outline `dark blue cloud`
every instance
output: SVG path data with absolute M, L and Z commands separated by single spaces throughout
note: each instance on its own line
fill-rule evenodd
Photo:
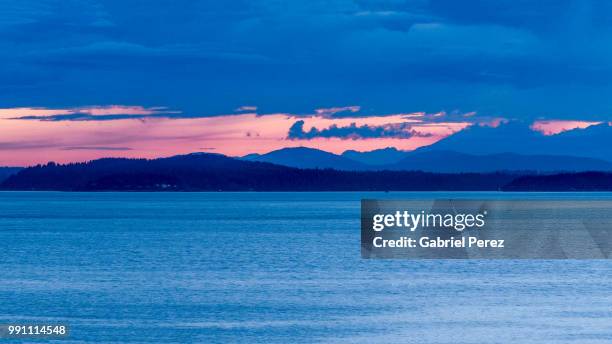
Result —
M 145 106 L 165 105 L 189 113 L 227 113 L 245 104 L 257 105 L 262 113 L 280 111 L 304 114 L 314 108 L 353 104 L 362 106 L 362 114 L 403 112 L 474 111 L 487 116 L 501 115 L 525 119 L 538 117 L 608 119 L 612 106 L 608 96 L 612 90 L 608 81 L 612 75 L 612 21 L 612 3 L 604 1 L 448 0 L 302 0 L 290 1 L 256 0 L 221 1 L 203 0 L 133 2 L 102 0 L 11 1 L 0 1 L 0 79 L 0 99 L 2 107 L 23 106 L 69 107 L 93 104 L 139 104 Z
M 11 118 L 17 120 L 33 120 L 46 122 L 67 121 L 105 121 L 127 119 L 142 119 L 146 117 L 150 117 L 150 115 L 142 115 L 124 114 L 102 115 L 94 115 L 87 113 L 67 113 L 69 114 L 46 115 L 31 115 L 15 117 Z
M 298 120 L 290 127 L 287 138 L 294 140 L 310 140 L 316 138 L 336 138 L 358 140 L 356 139 L 379 138 L 401 138 L 405 139 L 418 136 L 423 137 L 432 136 L 429 134 L 419 133 L 411 128 L 410 124 L 406 123 L 381 125 L 381 126 L 366 125 L 358 126 L 354 123 L 347 126 L 342 126 L 332 125 L 327 128 L 322 129 L 312 128 L 306 132 L 304 129 L 304 120 Z

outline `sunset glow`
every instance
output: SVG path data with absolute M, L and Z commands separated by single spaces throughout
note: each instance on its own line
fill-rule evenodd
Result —
M 111 105 L 58 109 L 36 108 L 26 107 L 0 110 L 0 123 L 3 132 L 0 165 L 18 165 L 23 166 L 52 161 L 64 163 L 89 160 L 104 157 L 119 157 L 150 158 L 195 152 L 214 152 L 232 156 L 240 156 L 252 153 L 264 153 L 280 148 L 302 146 L 316 148 L 336 153 L 351 149 L 362 151 L 391 147 L 408 150 L 431 144 L 472 124 L 466 121 L 440 121 L 444 114 L 405 113 L 358 117 L 332 117 L 335 113 L 348 111 L 352 116 L 360 109 L 354 106 L 315 110 L 311 115 L 283 113 L 269 114 L 244 113 L 202 117 L 172 117 L 179 111 L 169 111 L 163 107 L 151 107 Z M 304 121 L 304 129 L 346 128 L 352 125 L 361 128 L 375 128 L 382 131 L 391 126 L 401 125 L 415 135 L 408 137 L 316 137 L 308 139 L 288 139 L 289 128 L 298 120 Z M 56 117 L 55 116 L 84 113 L 95 117 L 85 119 Z M 113 115 L 142 115 L 135 118 L 107 117 Z M 254 106 L 244 106 L 240 110 L 257 110 Z
M 360 114 L 361 107 L 354 105 L 315 109 L 309 114 L 275 113 L 257 113 L 257 106 L 247 105 L 236 108 L 235 113 L 201 116 L 184 114 L 180 111 L 159 106 L 151 107 L 132 105 L 97 105 L 71 108 L 53 108 L 25 107 L 0 109 L 0 124 L 3 134 L 0 143 L 0 165 L 24 166 L 51 161 L 63 163 L 67 162 L 84 161 L 105 157 L 151 158 L 198 152 L 211 152 L 234 156 L 241 156 L 252 153 L 264 153 L 287 147 L 311 147 L 339 154 L 347 150 L 367 151 L 391 147 L 407 151 L 432 144 L 474 124 L 494 128 L 509 121 L 503 117 L 483 118 L 474 113 L 459 114 L 408 112 L 364 116 Z M 540 120 L 531 124 L 531 129 L 547 135 L 553 135 L 576 128 L 583 128 L 601 123 L 592 121 Z
M 554 135 L 566 131 L 579 128 L 583 129 L 593 125 L 597 125 L 603 122 L 584 121 L 574 120 L 540 120 L 533 123 L 531 127 L 533 130 L 538 131 L 546 135 Z

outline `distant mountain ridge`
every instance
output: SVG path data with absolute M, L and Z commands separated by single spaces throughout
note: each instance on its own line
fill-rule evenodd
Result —
M 612 161 L 612 127 L 607 122 L 597 125 L 593 125 L 583 129 L 573 129 L 553 135 L 545 135 L 530 128 L 527 124 L 519 122 L 512 122 L 496 127 L 490 127 L 474 125 L 441 140 L 429 146 L 419 148 L 416 152 L 445 151 L 453 151 L 467 154 L 482 155 L 504 153 L 511 153 L 525 155 L 559 155 L 591 158 Z
M 418 170 L 430 172 L 450 173 L 469 172 L 520 171 L 530 171 L 544 173 L 564 171 L 572 172 L 591 171 L 612 171 L 612 162 L 605 161 L 600 159 L 565 156 L 543 155 L 522 155 L 514 153 L 501 153 L 485 155 L 478 155 L 468 154 L 451 151 L 418 151 L 409 153 L 406 158 L 388 168 L 392 170 Z
M 381 149 L 365 152 L 361 152 L 353 150 L 347 150 L 340 155 L 352 160 L 368 165 L 389 165 L 394 164 L 405 158 L 409 152 L 399 150 L 393 147 L 386 147 L 388 148 Z
M 293 147 L 276 150 L 265 154 L 252 154 L 242 157 L 243 160 L 265 162 L 286 166 L 298 168 L 330 168 L 340 170 L 371 170 L 372 168 L 365 164 L 351 159 L 321 150 L 304 147 Z
M 490 154 L 471 154 L 446 150 L 439 150 L 421 149 L 411 152 L 400 151 L 393 148 L 368 152 L 345 151 L 342 155 L 338 155 L 313 148 L 301 147 L 297 148 L 285 148 L 262 155 L 254 154 L 243 157 L 244 160 L 266 162 L 298 168 L 330 168 L 340 170 L 368 171 L 375 170 L 395 170 L 418 171 L 446 173 L 473 172 L 517 171 L 553 172 L 612 171 L 612 162 L 594 158 L 559 155 L 534 154 L 528 155 L 507 152 Z
M 388 148 L 368 152 L 346 151 L 341 155 L 306 147 L 286 148 L 264 154 L 250 154 L 241 158 L 231 158 L 220 154 L 198 153 L 158 159 L 100 159 L 89 162 L 60 165 L 51 163 L 23 169 L 15 168 L 0 168 L 0 185 L 3 190 L 107 190 L 241 191 L 245 190 L 280 191 L 420 190 L 551 190 L 612 190 L 612 148 L 612 128 L 607 123 L 546 136 L 521 123 L 513 122 L 495 128 L 473 126 L 428 146 L 409 152 Z

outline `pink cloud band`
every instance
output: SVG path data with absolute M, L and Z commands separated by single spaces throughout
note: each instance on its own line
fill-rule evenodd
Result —
M 531 129 L 542 133 L 545 135 L 555 135 L 565 131 L 576 129 L 583 129 L 593 125 L 597 125 L 603 122 L 586 121 L 576 120 L 540 120 L 535 122 L 531 125 Z

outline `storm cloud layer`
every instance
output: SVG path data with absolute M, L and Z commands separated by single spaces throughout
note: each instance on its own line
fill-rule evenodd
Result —
M 612 67 L 611 28 L 612 3 L 605 1 L 441 0 L 331 0 L 275 1 L 271 0 L 205 1 L 155 1 L 137 2 L 90 0 L 5 1 L 0 1 L 0 79 L 0 101 L 3 107 L 35 106 L 48 107 L 84 106 L 94 104 L 138 104 L 144 106 L 166 106 L 196 115 L 226 113 L 246 104 L 252 104 L 264 112 L 284 111 L 302 113 L 316 107 L 329 107 L 341 104 L 360 104 L 363 114 L 405 111 L 475 111 L 483 115 L 530 119 L 542 117 L 597 120 L 609 119 Z

